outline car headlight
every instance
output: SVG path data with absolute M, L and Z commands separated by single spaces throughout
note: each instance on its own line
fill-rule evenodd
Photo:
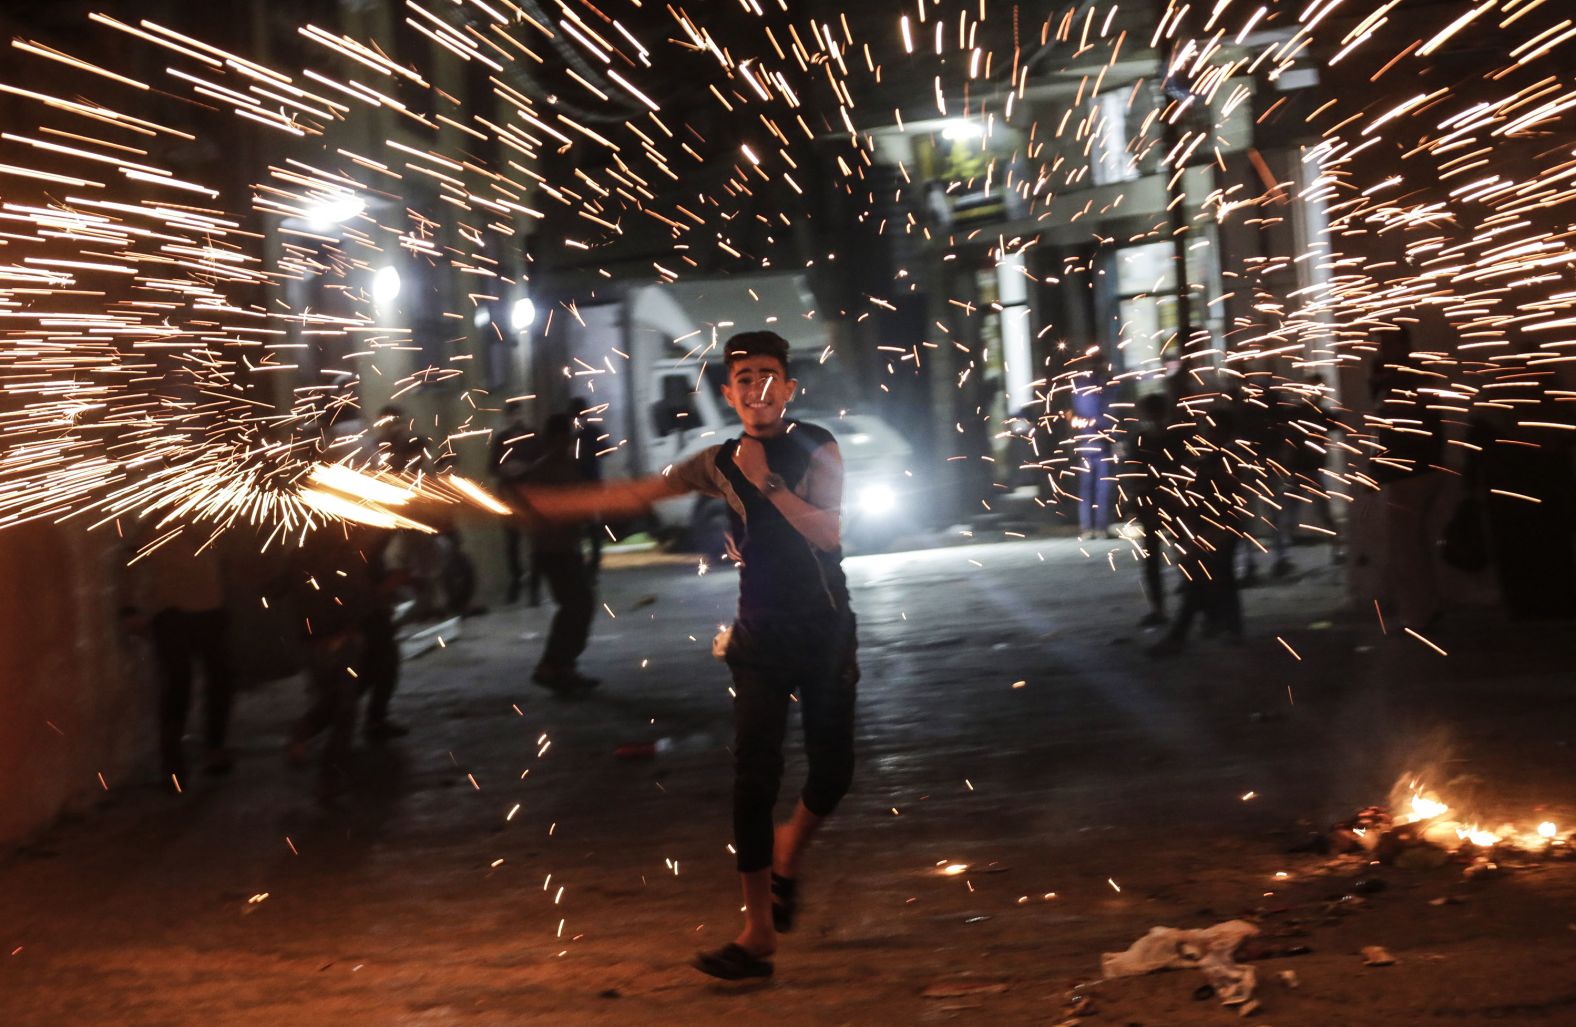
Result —
M 890 513 L 896 507 L 897 497 L 892 487 L 882 484 L 875 484 L 864 487 L 859 494 L 859 508 L 864 515 L 883 516 Z

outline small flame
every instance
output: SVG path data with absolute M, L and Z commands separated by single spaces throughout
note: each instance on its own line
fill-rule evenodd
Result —
M 1470 821 L 1438 797 L 1438 793 L 1426 788 L 1420 780 L 1414 778 L 1405 782 L 1404 789 L 1411 794 L 1404 810 L 1395 817 L 1396 826 L 1420 824 L 1419 830 L 1425 840 L 1449 850 L 1466 843 L 1485 849 L 1502 844 L 1534 851 L 1559 838 L 1559 830 L 1555 823 L 1547 820 L 1537 824 L 1535 828 L 1523 827 L 1510 822 L 1501 823 L 1496 830 L 1485 829 L 1479 822 Z M 1354 832 L 1360 836 L 1362 832 L 1354 828 Z
M 960 863 L 952 863 L 947 865 L 943 868 L 942 873 L 949 876 L 955 876 L 964 873 L 969 869 L 968 864 Z
M 1415 792 L 1410 800 L 1410 812 L 1402 818 L 1402 823 L 1410 823 L 1434 819 L 1443 815 L 1449 811 L 1450 807 L 1446 804 L 1421 792 Z

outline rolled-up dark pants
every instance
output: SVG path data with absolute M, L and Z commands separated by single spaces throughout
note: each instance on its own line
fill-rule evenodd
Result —
M 548 636 L 540 662 L 542 668 L 555 672 L 573 670 L 579 657 L 586 648 L 595 607 L 595 594 L 582 556 L 577 548 L 569 551 L 542 550 L 534 553 L 534 565 L 546 579 L 551 596 L 558 607 L 550 624 Z
M 306 742 L 328 729 L 329 737 L 322 753 L 321 771 L 325 774 L 345 770 L 348 765 L 360 692 L 357 666 L 362 663 L 362 639 L 358 632 L 348 631 L 333 635 L 315 637 L 308 642 L 306 655 L 310 700 L 309 708 L 296 723 L 291 736 L 294 743 Z
M 161 752 L 166 770 L 177 768 L 181 763 L 180 748 L 190 707 L 193 661 L 201 660 L 204 672 L 204 691 L 205 744 L 210 749 L 220 749 L 225 743 L 229 723 L 232 693 L 232 681 L 226 641 L 227 616 L 222 608 L 200 611 L 190 611 L 171 607 L 161 611 L 152 618 L 151 633 L 163 683 L 161 694 Z
M 1162 538 L 1160 534 L 1161 517 L 1152 497 L 1144 497 L 1138 511 L 1137 519 L 1143 531 L 1143 572 L 1146 597 L 1153 611 L 1163 614 L 1165 606 L 1163 579 Z
M 400 668 L 400 657 L 398 641 L 392 615 L 387 610 L 377 610 L 363 622 L 363 648 L 361 659 L 362 686 L 370 692 L 367 719 L 368 725 L 376 725 L 386 722 L 389 703 L 398 685 Z
M 771 866 L 774 840 L 773 810 L 779 791 L 784 762 L 782 754 L 791 695 L 798 693 L 808 773 L 800 798 L 811 813 L 823 817 L 832 813 L 849 788 L 853 775 L 855 698 L 859 676 L 854 616 L 848 612 L 820 616 L 761 619 L 740 618 L 735 624 L 726 657 L 733 678 L 735 697 L 735 736 L 734 827 L 737 867 L 744 874 Z

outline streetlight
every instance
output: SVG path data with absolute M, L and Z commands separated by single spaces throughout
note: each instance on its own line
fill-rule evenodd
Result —
M 942 137 L 949 141 L 962 141 L 978 139 L 985 135 L 985 126 L 975 119 L 967 119 L 953 118 L 946 121 L 942 128 Z
M 312 228 L 319 231 L 324 231 L 359 215 L 365 210 L 365 203 L 353 194 L 343 193 L 332 195 L 320 200 L 307 209 L 306 216 Z
M 393 265 L 387 265 L 378 269 L 374 274 L 371 287 L 372 298 L 376 307 L 387 309 L 399 295 L 401 287 L 401 279 L 398 271 Z
M 512 304 L 510 311 L 510 328 L 516 332 L 522 332 L 530 328 L 536 318 L 536 309 L 532 300 L 528 297 L 521 297 Z

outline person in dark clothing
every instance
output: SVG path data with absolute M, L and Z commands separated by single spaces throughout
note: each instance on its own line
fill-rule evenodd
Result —
M 1423 373 L 1411 351 L 1410 332 L 1404 326 L 1382 337 L 1370 381 L 1377 410 L 1369 417 L 1379 448 L 1370 461 L 1369 475 L 1380 487 L 1383 521 L 1381 574 L 1384 602 L 1398 613 L 1401 627 L 1422 630 L 1439 615 L 1442 599 L 1435 561 L 1437 542 L 1434 532 L 1435 512 L 1445 486 L 1443 424 L 1418 386 L 1433 381 Z
M 1143 531 L 1142 555 L 1144 567 L 1144 587 L 1150 610 L 1140 621 L 1141 627 L 1153 627 L 1166 623 L 1163 577 L 1162 503 L 1167 496 L 1167 473 L 1174 471 L 1177 463 L 1172 450 L 1180 445 L 1167 435 L 1167 401 L 1162 393 L 1148 393 L 1138 401 L 1138 428 L 1129 438 L 1125 465 L 1122 470 L 1123 493 L 1130 498 L 1127 505 Z
M 410 733 L 410 727 L 389 718 L 388 713 L 390 701 L 398 686 L 401 662 L 394 615 L 393 592 L 396 587 L 396 575 L 387 568 L 384 556 L 387 546 L 374 546 L 367 554 L 370 564 L 368 571 L 374 587 L 373 600 L 362 621 L 361 685 L 368 693 L 368 707 L 363 729 L 366 739 L 376 742 L 403 737 Z
M 1290 558 L 1291 547 L 1295 540 L 1295 529 L 1304 503 L 1297 497 L 1301 484 L 1297 469 L 1307 467 L 1300 444 L 1302 433 L 1293 422 L 1302 402 L 1279 387 L 1261 391 L 1260 400 L 1267 408 L 1264 420 L 1265 435 L 1258 462 L 1263 473 L 1261 488 L 1268 493 L 1262 504 L 1271 529 L 1272 577 L 1284 578 L 1296 570 Z
M 573 421 L 575 436 L 575 460 L 582 480 L 586 482 L 596 482 L 602 479 L 602 466 L 598 456 L 604 436 L 590 421 L 591 408 L 584 399 L 578 397 L 570 401 L 568 411 Z M 587 565 L 590 578 L 594 583 L 600 571 L 603 545 L 607 529 L 602 523 L 589 523 L 586 533 L 589 553 Z
M 1306 375 L 1300 398 L 1292 407 L 1284 424 L 1287 442 L 1287 467 L 1292 477 L 1292 487 L 1287 494 L 1303 498 L 1292 498 L 1287 506 L 1302 510 L 1302 525 L 1329 532 L 1332 561 L 1338 563 L 1342 560 L 1342 541 L 1324 472 L 1329 460 L 1329 451 L 1344 428 L 1325 393 L 1328 387 L 1318 374 Z M 1289 522 L 1297 524 L 1297 517 L 1290 517 Z
M 537 458 L 535 434 L 526 427 L 520 413 L 520 402 L 511 400 L 504 406 L 508 421 L 495 432 L 491 454 L 491 468 L 501 493 L 507 495 L 522 481 L 528 467 Z M 518 524 L 511 520 L 503 523 L 504 551 L 508 581 L 506 602 L 511 605 L 519 600 L 523 583 L 530 607 L 539 607 L 541 600 L 541 578 L 534 565 L 522 557 L 522 533 Z
M 1503 603 L 1513 620 L 1568 620 L 1576 618 L 1576 555 L 1571 534 L 1576 527 L 1576 475 L 1564 420 L 1555 403 L 1545 400 L 1542 410 L 1527 411 L 1505 435 L 1482 438 L 1478 503 L 1487 513 L 1488 534 Z
M 425 458 L 426 439 L 416 432 L 400 407 L 389 405 L 380 410 L 376 422 L 375 453 L 379 466 L 396 473 L 413 473 L 419 470 Z
M 1258 386 L 1238 386 L 1232 390 L 1230 410 L 1219 416 L 1211 415 L 1217 423 L 1233 424 L 1234 438 L 1219 440 L 1223 446 L 1233 447 L 1233 452 L 1251 460 L 1244 468 L 1251 476 L 1240 484 L 1250 502 L 1259 509 L 1258 523 L 1268 523 L 1271 528 L 1277 566 L 1284 557 L 1284 546 L 1281 541 L 1280 499 L 1278 494 L 1282 486 L 1275 457 L 1280 455 L 1274 409 L 1263 399 Z M 1264 550 L 1256 537 L 1258 530 L 1245 528 L 1241 556 L 1240 586 L 1250 586 L 1258 583 L 1258 556 Z M 1290 569 L 1288 564 L 1274 571 L 1278 574 Z
M 534 682 L 557 692 L 567 692 L 595 687 L 600 682 L 579 672 L 576 663 L 586 647 L 595 606 L 595 595 L 580 547 L 585 532 L 583 522 L 557 523 L 549 521 L 536 525 L 531 536 L 531 564 L 545 580 L 556 608 L 541 657 L 531 677 Z M 548 418 L 540 439 L 540 455 L 521 477 L 524 485 L 564 486 L 582 482 L 574 450 L 576 438 L 569 414 L 556 414 Z
M 1113 459 L 1109 430 L 1111 423 L 1108 412 L 1108 398 L 1102 385 L 1091 385 L 1073 389 L 1071 419 L 1073 464 L 1078 474 L 1078 489 L 1080 538 L 1103 538 L 1108 535 L 1111 522 L 1112 463 Z
M 704 973 L 729 980 L 771 976 L 778 932 L 792 929 L 797 912 L 799 866 L 806 844 L 846 793 L 853 775 L 855 698 L 858 679 L 855 622 L 841 565 L 842 460 L 834 437 L 822 427 L 785 418 L 786 405 L 798 389 L 788 366 L 788 342 L 771 332 L 745 332 L 723 344 L 728 375 L 722 394 L 741 419 L 742 435 L 702 451 L 663 475 L 573 489 L 528 491 L 525 502 L 545 516 L 562 519 L 593 513 L 634 516 L 656 501 L 691 491 L 722 498 L 729 509 L 728 552 L 740 565 L 738 614 L 730 633 L 713 644 L 732 672 L 734 687 L 734 846 L 744 894 L 745 926 L 733 943 L 699 955 L 693 964 Z M 793 695 L 799 698 L 809 771 L 791 819 L 773 828 L 772 814 L 783 770 L 782 745 Z
M 1152 656 L 1168 656 L 1180 652 L 1186 643 L 1194 618 L 1203 614 L 1207 630 L 1223 631 L 1233 639 L 1241 639 L 1243 629 L 1240 591 L 1236 573 L 1236 556 L 1247 514 L 1240 506 L 1243 489 L 1238 475 L 1247 462 L 1232 446 L 1239 437 L 1232 410 L 1223 410 L 1209 416 L 1214 423 L 1202 438 L 1188 445 L 1189 458 L 1184 465 L 1193 482 L 1180 491 L 1176 546 L 1178 571 L 1185 577 L 1182 605 L 1166 637 L 1149 649 Z
M 292 731 L 289 756 L 292 763 L 306 764 L 310 741 L 327 730 L 328 737 L 320 759 L 319 788 L 326 795 L 338 790 L 348 770 L 354 727 L 362 689 L 373 692 L 374 715 L 384 712 L 397 678 L 398 654 L 392 631 L 391 578 L 382 571 L 382 556 L 392 533 L 357 525 L 328 524 L 311 533 L 294 556 L 285 583 L 294 596 L 304 635 L 310 704 Z M 385 738 L 395 732 L 373 730 L 381 721 L 369 718 L 368 735 Z
M 162 527 L 158 538 L 146 537 L 131 566 L 134 599 L 121 610 L 128 627 L 151 638 L 160 678 L 160 752 L 162 779 L 166 786 L 178 792 L 187 773 L 183 741 L 191 704 L 194 667 L 201 663 L 204 689 L 204 771 L 209 774 L 229 773 L 234 761 L 226 746 L 232 701 L 233 683 L 226 634 L 228 624 L 219 557 L 211 539 L 193 525 L 176 528 L 173 537 Z

